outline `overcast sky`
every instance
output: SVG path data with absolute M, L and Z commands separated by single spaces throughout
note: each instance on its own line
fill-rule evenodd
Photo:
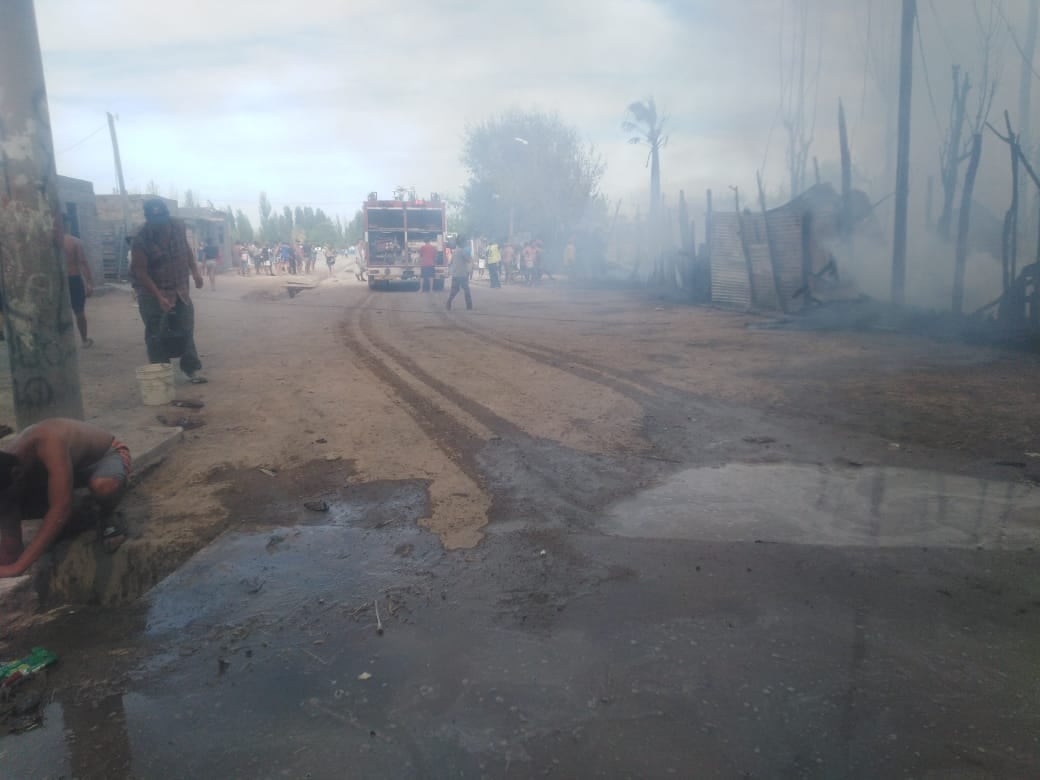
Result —
M 681 186 L 690 193 L 737 184 L 749 188 L 762 167 L 770 193 L 785 187 L 784 132 L 778 119 L 782 36 L 791 36 L 802 0 L 484 0 L 428 0 L 418 3 L 365 0 L 297 0 L 292 3 L 184 0 L 161 4 L 127 0 L 36 0 L 59 173 L 92 180 L 98 193 L 112 191 L 115 179 L 104 112 L 115 112 L 127 185 L 139 192 L 153 179 L 165 196 L 192 187 L 201 197 L 255 214 L 257 193 L 266 189 L 274 205 L 310 204 L 349 218 L 369 190 L 387 194 L 398 184 L 413 185 L 421 192 L 459 193 L 466 176 L 458 158 L 465 125 L 512 106 L 556 111 L 599 149 L 608 164 L 603 190 L 630 208 L 643 197 L 646 186 L 645 150 L 627 145 L 620 127 L 626 103 L 652 93 L 670 117 L 670 143 L 663 156 L 664 190 L 673 199 Z M 819 107 L 813 151 L 826 169 L 837 160 L 836 101 L 842 95 L 847 103 L 856 160 L 878 194 L 891 189 L 883 179 L 885 102 L 876 76 L 891 68 L 898 44 L 898 0 L 810 0 L 809 82 L 820 58 L 820 87 L 808 96 Z M 920 61 L 915 96 L 915 149 L 934 166 L 937 131 L 947 112 L 951 61 L 980 70 L 972 0 L 920 0 L 921 41 L 932 93 L 929 99 Z M 1020 62 L 1001 20 L 1003 83 L 994 110 L 1015 109 Z M 1022 23 L 1025 0 L 976 0 L 982 9 L 1000 8 L 1013 24 Z

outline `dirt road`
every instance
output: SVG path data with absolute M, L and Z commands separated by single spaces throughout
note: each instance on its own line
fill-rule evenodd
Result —
M 221 277 L 217 293 L 197 293 L 199 347 L 211 384 L 184 389 L 205 402 L 205 425 L 136 489 L 125 507 L 132 538 L 112 559 L 82 554 L 65 559 L 50 582 L 51 600 L 92 601 L 15 639 L 55 649 L 67 662 L 48 679 L 44 728 L 0 742 L 0 754 L 16 776 L 343 776 L 646 776 L 730 777 L 1035 776 L 1040 722 L 1035 646 L 1040 634 L 1040 580 L 1034 548 L 1040 538 L 1040 499 L 1031 482 L 1040 448 L 1040 415 L 1033 404 L 1040 363 L 1032 357 L 888 334 L 801 333 L 749 328 L 746 315 L 668 305 L 621 292 L 587 291 L 560 282 L 539 288 L 474 286 L 475 311 L 445 311 L 443 294 L 375 293 L 342 277 L 289 297 L 284 280 Z M 97 346 L 82 367 L 95 414 L 108 414 L 133 401 L 132 368 L 143 360 L 139 324 L 128 296 L 111 295 L 91 304 Z

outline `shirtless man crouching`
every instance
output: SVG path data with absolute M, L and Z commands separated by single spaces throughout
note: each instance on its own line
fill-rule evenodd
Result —
M 73 511 L 73 489 L 79 487 L 87 487 L 104 515 L 112 511 L 125 492 L 131 470 L 129 449 L 111 434 L 98 427 L 72 419 L 54 418 L 30 426 L 0 449 L 0 578 L 22 575 L 69 527 Z M 22 542 L 22 520 L 42 516 L 43 522 L 27 548 Z

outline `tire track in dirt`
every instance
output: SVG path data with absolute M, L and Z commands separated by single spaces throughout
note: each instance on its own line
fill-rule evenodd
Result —
M 765 424 L 759 411 L 724 405 L 642 376 L 638 372 L 620 370 L 601 364 L 579 354 L 541 344 L 533 344 L 479 329 L 463 320 L 463 315 L 454 316 L 445 311 L 432 310 L 439 321 L 448 326 L 462 329 L 481 340 L 530 359 L 540 364 L 612 391 L 638 405 L 644 412 L 643 436 L 652 447 L 652 452 L 626 452 L 632 458 L 647 458 L 677 463 L 703 458 L 703 440 L 737 441 L 746 433 L 760 433 Z M 691 424 L 696 421 L 695 433 L 690 436 Z M 749 420 L 757 420 L 752 427 Z
M 359 305 L 354 315 L 357 334 L 347 342 L 364 356 L 366 366 L 383 382 L 401 393 L 410 414 L 428 435 L 490 496 L 489 519 L 525 520 L 537 524 L 592 525 L 602 506 L 632 490 L 660 469 L 652 460 L 634 461 L 640 454 L 618 451 L 611 454 L 583 453 L 558 442 L 531 434 L 426 370 L 400 348 L 390 344 L 372 321 L 375 311 L 370 297 Z M 445 415 L 442 404 L 435 404 L 387 366 L 391 363 L 399 367 L 401 371 L 488 430 L 499 442 L 489 449 L 484 440 L 469 429 L 459 430 L 459 420 L 418 419 Z M 393 312 L 393 307 L 386 307 L 388 328 L 395 332 L 406 327 Z M 464 446 L 444 447 L 457 436 Z
M 422 524 L 438 535 L 446 548 L 473 547 L 483 538 L 481 530 L 487 523 L 491 500 L 486 482 L 477 463 L 477 454 L 486 444 L 484 439 L 396 373 L 391 365 L 391 361 L 400 363 L 386 351 L 380 339 L 374 339 L 367 323 L 368 308 L 374 295 L 370 293 L 356 306 L 347 308 L 348 316 L 341 326 L 341 336 L 344 344 L 376 379 L 396 395 L 405 411 L 435 448 L 442 453 L 458 473 L 453 475 L 450 469 L 432 481 L 430 487 L 432 514 Z
M 421 367 L 411 358 L 376 334 L 371 326 L 371 310 L 366 309 L 361 312 L 361 328 L 366 337 L 382 351 L 423 384 L 429 387 L 470 415 L 497 435 L 503 437 L 517 437 L 528 435 L 514 423 L 498 415 L 481 403 L 465 395 L 449 384 L 435 377 Z
M 540 364 L 568 374 L 584 381 L 588 381 L 615 392 L 632 401 L 644 409 L 661 401 L 660 397 L 654 394 L 666 388 L 657 384 L 630 377 L 621 372 L 604 367 L 574 354 L 540 345 L 528 344 L 480 330 L 450 315 L 445 311 L 435 311 L 437 318 L 444 323 L 467 332 L 483 340 L 528 358 Z
M 503 336 L 482 331 L 443 311 L 433 311 L 439 321 L 451 327 L 460 328 L 480 340 L 487 342 L 583 381 L 589 382 L 621 396 L 636 404 L 644 414 L 643 436 L 652 448 L 652 452 L 632 452 L 622 453 L 637 458 L 647 458 L 679 463 L 689 456 L 690 441 L 675 432 L 686 427 L 689 406 L 696 406 L 698 416 L 705 416 L 706 409 L 688 394 L 663 384 L 601 365 L 579 355 L 555 348 L 521 342 Z

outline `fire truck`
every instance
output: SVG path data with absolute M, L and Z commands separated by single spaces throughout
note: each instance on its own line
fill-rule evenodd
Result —
M 372 193 L 363 205 L 365 264 L 370 289 L 389 289 L 395 283 L 419 284 L 420 278 L 419 250 L 428 239 L 438 250 L 433 287 L 439 290 L 444 288 L 447 270 L 444 258 L 446 223 L 446 205 L 435 193 L 430 200 L 379 200 L 376 193 Z

